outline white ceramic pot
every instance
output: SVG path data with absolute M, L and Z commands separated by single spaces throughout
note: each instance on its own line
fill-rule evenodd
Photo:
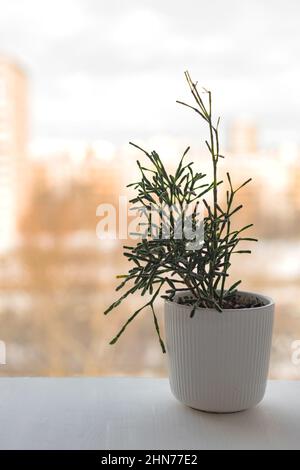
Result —
M 262 300 L 265 305 L 261 307 L 240 309 L 226 309 L 221 313 L 213 309 L 197 308 L 194 317 L 190 318 L 191 307 L 169 301 L 165 301 L 165 317 L 166 339 L 171 390 L 177 399 L 187 405 L 197 409 L 209 412 L 227 413 L 241 411 L 256 405 L 263 399 L 266 387 L 269 365 L 274 313 L 274 302 L 269 298 L 256 294 L 243 292 L 247 295 L 254 295 Z

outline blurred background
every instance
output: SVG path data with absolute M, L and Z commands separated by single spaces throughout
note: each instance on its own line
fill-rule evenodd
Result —
M 200 0 L 126 0 L 9 0 L 0 0 L 0 337 L 7 345 L 7 364 L 0 366 L 0 375 L 145 375 L 162 376 L 166 374 L 165 357 L 161 354 L 149 312 L 143 312 L 114 347 L 107 344 L 132 311 L 140 305 L 140 298 L 131 298 L 108 317 L 103 316 L 104 309 L 115 299 L 116 275 L 126 271 L 126 262 L 122 256 L 122 246 L 126 240 L 98 240 L 96 207 L 103 202 L 118 205 L 120 195 L 127 195 L 125 185 L 135 180 L 137 152 L 127 144 L 130 139 L 150 150 L 156 149 L 171 170 L 185 148 L 191 144 L 191 157 L 200 171 L 209 172 L 209 159 L 204 143 L 207 132 L 197 115 L 175 103 L 176 99 L 191 101 L 183 73 L 188 68 L 194 80 L 213 92 L 216 116 L 221 115 L 223 171 L 229 169 L 236 185 L 251 176 L 254 180 L 240 195 L 245 208 L 236 223 L 255 223 L 252 233 L 261 240 L 253 247 L 253 254 L 236 258 L 231 275 L 243 280 L 242 288 L 272 295 L 277 305 L 270 377 L 278 379 L 300 379 L 300 366 L 292 363 L 292 343 L 300 338 L 300 143 L 299 139 L 300 105 L 299 21 L 300 3 L 296 0 L 212 0 L 208 2 Z M 162 304 L 157 308 L 162 323 Z

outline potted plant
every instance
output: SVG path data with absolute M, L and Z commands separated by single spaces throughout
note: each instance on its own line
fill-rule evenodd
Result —
M 274 302 L 269 298 L 259 294 L 238 290 L 241 280 L 231 281 L 229 275 L 232 257 L 237 254 L 252 253 L 247 249 L 241 248 L 240 242 L 258 241 L 244 234 L 253 224 L 238 228 L 234 226 L 233 217 L 243 206 L 236 203 L 236 196 L 243 187 L 251 182 L 251 178 L 235 187 L 228 172 L 224 182 L 218 179 L 218 162 L 221 157 L 219 139 L 219 120 L 213 121 L 211 92 L 205 90 L 206 99 L 199 90 L 186 71 L 185 76 L 196 105 L 177 102 L 192 109 L 208 126 L 209 138 L 206 142 L 212 165 L 212 182 L 207 184 L 205 174 L 194 171 L 194 163 L 186 161 L 189 147 L 184 153 L 174 174 L 168 173 L 160 157 L 155 151 L 148 152 L 133 144 L 142 151 L 150 163 L 150 168 L 137 161 L 141 176 L 139 181 L 131 185 L 137 194 L 131 201 L 146 221 L 141 223 L 141 239 L 133 246 L 124 246 L 124 254 L 132 266 L 126 275 L 118 276 L 123 279 L 117 290 L 127 288 L 124 294 L 105 311 L 106 315 L 130 295 L 138 293 L 148 298 L 141 307 L 133 313 L 111 343 L 115 343 L 130 323 L 146 307 L 150 308 L 158 338 L 163 352 L 167 351 L 169 367 L 171 391 L 180 401 L 196 409 L 213 412 L 235 412 L 254 406 L 262 400 L 265 390 L 269 365 L 274 313 Z M 165 319 L 166 349 L 162 338 L 155 310 L 155 302 L 159 295 L 165 300 Z M 221 201 L 220 192 L 224 187 L 225 201 Z M 201 206 L 204 210 L 201 218 Z

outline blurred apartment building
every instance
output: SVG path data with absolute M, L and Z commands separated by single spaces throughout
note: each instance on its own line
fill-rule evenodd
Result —
M 242 154 L 240 155 L 249 154 L 253 154 L 257 153 L 258 149 L 258 131 L 256 126 L 251 120 L 239 119 L 232 123 L 230 127 L 229 134 L 229 150 L 234 154 Z
M 28 122 L 27 109 L 27 82 L 26 75 L 19 65 L 7 58 L 0 56 L 0 254 L 9 250 L 15 246 L 18 240 L 18 222 L 25 209 L 26 202 L 28 194 L 24 185 L 26 180 L 25 173 L 25 168 L 27 141 Z
M 252 182 L 241 190 L 238 197 L 240 202 L 244 205 L 244 209 L 240 212 L 239 217 L 243 223 L 254 223 L 260 237 L 274 238 L 287 237 L 295 237 L 300 228 L 300 193 L 299 188 L 300 166 L 300 158 L 299 147 L 296 143 L 290 142 L 283 143 L 277 148 L 264 148 L 259 142 L 259 134 L 256 126 L 252 121 L 240 120 L 233 123 L 229 131 L 228 152 L 228 158 L 224 166 L 230 169 L 231 176 L 237 186 L 248 178 L 252 178 Z

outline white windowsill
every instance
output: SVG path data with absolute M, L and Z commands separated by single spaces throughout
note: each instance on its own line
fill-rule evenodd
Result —
M 186 407 L 175 400 L 171 394 L 167 379 L 121 378 L 0 378 L 0 449 L 179 449 L 300 449 L 300 382 L 269 381 L 265 399 L 258 407 L 244 412 L 227 415 L 206 414 Z

